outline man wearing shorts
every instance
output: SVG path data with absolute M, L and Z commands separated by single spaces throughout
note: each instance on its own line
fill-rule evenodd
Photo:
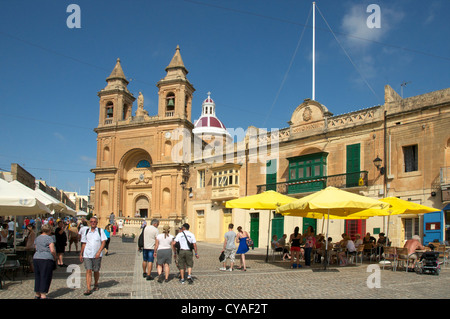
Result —
M 142 265 L 143 269 L 143 276 L 148 280 L 153 280 L 153 277 L 151 276 L 151 272 L 154 261 L 154 253 L 156 238 L 159 233 L 157 229 L 159 225 L 159 220 L 153 219 L 150 226 L 146 226 L 144 230 L 144 238 L 143 257 L 143 261 Z
M 180 270 L 180 283 L 185 284 L 185 267 L 187 270 L 187 280 L 189 284 L 193 284 L 193 280 L 191 276 L 193 265 L 193 259 L 194 253 L 197 259 L 198 259 L 196 240 L 194 234 L 189 231 L 190 225 L 186 223 L 182 225 L 182 231 L 178 233 L 174 240 L 175 242 L 179 242 L 180 246 L 178 257 L 178 267 Z M 189 244 L 192 244 L 193 248 L 191 251 Z
M 225 271 L 227 270 L 226 265 L 226 260 L 230 258 L 230 267 L 227 271 L 233 271 L 234 263 L 235 259 L 236 247 L 235 242 L 236 234 L 233 230 L 234 225 L 233 224 L 229 224 L 228 228 L 228 232 L 224 234 L 224 242 L 223 249 L 225 257 L 222 268 L 220 268 L 221 271 Z
M 86 271 L 86 277 L 87 289 L 83 295 L 90 295 L 94 291 L 98 291 L 98 284 L 100 273 L 102 254 L 102 252 L 105 246 L 107 239 L 103 229 L 97 228 L 98 220 L 95 216 L 90 219 L 90 227 L 85 229 L 83 233 L 82 232 L 81 243 L 80 262 L 84 262 L 85 267 Z M 92 273 L 94 271 L 94 289 L 91 291 Z

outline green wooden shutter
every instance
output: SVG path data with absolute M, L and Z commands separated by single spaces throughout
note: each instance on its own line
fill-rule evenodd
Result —
M 276 191 L 277 173 L 275 169 L 275 172 L 271 173 L 272 172 L 267 173 L 266 171 L 266 190 L 271 190 Z M 268 170 L 270 166 L 271 171 L 273 171 L 273 169 L 277 167 L 276 159 L 272 159 L 272 160 L 267 161 L 266 166 L 267 171 Z
M 259 247 L 259 213 L 250 213 L 250 238 L 253 240 L 255 249 L 256 248 Z
M 275 215 L 272 220 L 272 238 L 273 236 L 273 235 L 277 235 L 277 238 L 280 239 L 284 233 L 284 216 L 280 214 L 276 214 L 275 212 Z
M 347 173 L 346 185 L 348 187 L 353 187 L 358 186 L 358 182 L 360 177 L 360 144 L 347 145 L 346 151 L 347 150 L 346 156 L 347 155 L 346 175 Z

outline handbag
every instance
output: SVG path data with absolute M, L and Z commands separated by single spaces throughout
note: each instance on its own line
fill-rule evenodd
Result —
M 189 241 L 187 238 L 187 237 L 184 232 L 183 230 L 183 235 L 185 236 L 188 246 L 191 251 L 194 250 L 194 245 L 190 242 Z
M 219 262 L 224 262 L 225 260 L 225 256 L 224 251 L 222 251 L 219 257 Z

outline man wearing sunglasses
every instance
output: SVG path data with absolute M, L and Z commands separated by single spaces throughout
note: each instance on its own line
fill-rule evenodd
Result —
M 98 283 L 100 275 L 101 260 L 102 256 L 102 252 L 105 246 L 107 239 L 103 229 L 97 228 L 98 220 L 96 217 L 91 217 L 90 222 L 90 226 L 82 235 L 81 241 L 82 247 L 81 245 L 80 261 L 84 263 L 86 271 L 86 278 L 87 288 L 83 295 L 90 295 L 94 291 L 98 291 Z M 92 273 L 94 271 L 94 289 L 91 291 Z

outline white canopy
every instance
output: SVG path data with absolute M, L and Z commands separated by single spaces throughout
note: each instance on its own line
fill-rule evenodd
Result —
M 17 186 L 13 185 L 2 179 L 0 179 L 0 216 L 8 216 L 12 215 L 19 216 L 23 216 L 50 213 L 49 208 L 42 202 L 35 197 L 26 192 L 20 190 Z
M 77 216 L 86 216 L 89 214 L 87 212 L 83 211 L 78 211 L 77 214 Z
M 14 185 L 24 192 L 30 194 L 28 195 L 34 196 L 40 201 L 46 205 L 49 209 L 54 211 L 58 213 L 62 213 L 71 215 L 75 215 L 75 211 L 73 210 L 63 203 L 44 192 L 39 189 L 35 190 L 29 188 L 16 180 L 9 183 Z

